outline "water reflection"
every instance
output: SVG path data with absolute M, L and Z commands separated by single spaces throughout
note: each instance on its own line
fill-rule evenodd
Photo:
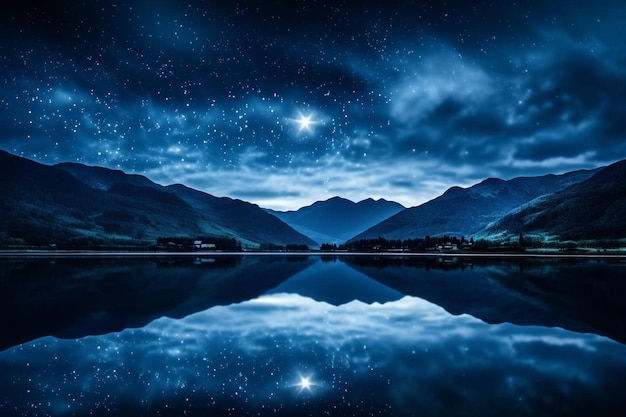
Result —
M 47 336 L 0 351 L 0 415 L 102 415 L 106 414 L 129 415 L 274 415 L 528 415 L 623 414 L 626 408 L 621 389 L 626 376 L 626 346 L 605 337 L 542 326 L 521 326 L 509 323 L 491 324 L 463 312 L 452 314 L 436 304 L 406 292 L 421 292 L 444 299 L 447 292 L 455 306 L 469 305 L 465 299 L 488 294 L 487 302 L 497 300 L 499 294 L 512 300 L 515 286 L 505 286 L 495 271 L 518 270 L 517 265 L 492 263 L 470 267 L 428 266 L 434 277 L 425 276 L 422 265 L 387 265 L 381 269 L 366 259 L 335 260 L 311 258 L 270 262 L 261 258 L 240 260 L 222 269 L 223 281 L 210 274 L 219 285 L 201 294 L 223 294 L 250 291 L 241 288 L 247 281 L 264 280 L 264 275 L 297 264 L 293 271 L 272 285 L 256 285 L 253 297 L 226 305 L 215 305 L 182 318 L 161 317 L 139 328 L 70 340 Z M 174 277 L 188 269 L 201 276 L 202 269 L 192 262 L 164 268 Z M 467 297 L 450 290 L 464 276 L 471 288 Z M 223 288 L 229 276 L 237 280 L 230 289 L 221 293 L 215 288 Z M 132 288 L 123 297 L 135 292 L 130 275 L 120 279 Z M 474 291 L 490 282 L 497 290 Z M 240 268 L 249 262 L 254 266 L 245 275 Z M 621 264 L 601 266 L 620 271 Z M 436 292 L 436 281 L 442 279 L 441 285 Z M 195 281 L 194 289 L 205 288 Z M 373 268 L 389 274 L 375 274 Z
M 358 300 L 367 303 L 383 303 L 397 300 L 403 297 L 403 294 L 373 279 L 342 262 L 337 259 L 324 259 L 323 262 L 318 262 L 304 270 L 295 274 L 268 293 L 285 293 L 298 294 L 318 301 L 322 301 L 337 305 L 348 303 L 354 300 Z
M 626 261 L 618 260 L 539 258 L 501 259 L 467 258 L 428 258 L 350 257 L 345 259 L 347 264 L 368 276 L 404 294 L 423 298 L 441 306 L 453 314 L 470 314 L 489 323 L 508 323 L 562 327 L 579 332 L 590 332 L 607 336 L 626 344 L 626 325 L 621 318 L 626 316 L 626 305 L 623 301 L 626 294 Z
M 178 318 L 218 305 L 245 301 L 267 291 L 294 274 L 312 265 L 314 261 L 305 257 L 287 262 L 284 257 L 257 257 L 222 256 L 214 257 L 98 258 L 40 258 L 12 260 L 0 259 L 0 315 L 11 318 L 0 344 L 1 349 L 46 335 L 71 338 L 122 330 L 131 327 L 141 327 L 162 316 Z

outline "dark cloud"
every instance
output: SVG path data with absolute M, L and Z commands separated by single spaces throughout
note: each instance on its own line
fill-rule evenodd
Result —
M 233 190 L 233 194 L 241 198 L 254 201 L 258 200 L 273 199 L 283 199 L 296 198 L 301 197 L 300 193 L 296 192 L 285 192 L 277 190 L 265 190 L 243 189 L 241 190 Z
M 399 180 L 394 180 L 390 181 L 389 185 L 395 188 L 400 188 L 409 189 L 407 190 L 415 189 L 416 185 L 414 181 L 398 179 Z
M 355 200 L 375 195 L 414 206 L 456 184 L 465 185 L 484 176 L 534 175 L 602 165 L 626 157 L 623 134 L 626 129 L 626 85 L 623 17 L 626 9 L 620 2 L 585 3 L 522 1 L 505 5 L 486 2 L 320 2 L 134 1 L 115 4 L 99 1 L 81 4 L 71 2 L 58 5 L 32 2 L 8 8 L 1 18 L 0 71 L 1 148 L 44 162 L 77 161 L 151 175 L 163 183 L 184 182 L 212 193 L 246 197 L 267 205 L 297 207 L 339 192 Z M 393 179 L 398 171 L 417 187 L 412 194 Z M 285 177 L 304 182 L 287 192 L 282 192 Z M 419 187 L 411 176 L 428 174 Z M 217 172 L 228 180 L 212 181 Z M 298 121 L 308 117 L 306 128 Z

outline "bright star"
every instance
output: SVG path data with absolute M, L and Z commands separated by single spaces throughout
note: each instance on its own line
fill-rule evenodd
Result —
M 299 133 L 303 132 L 301 131 L 312 132 L 312 127 L 315 123 L 316 124 L 320 122 L 316 120 L 313 120 L 313 114 L 303 115 L 305 114 L 299 113 L 299 117 L 293 121 L 299 126 L 298 133 Z
M 310 389 L 311 385 L 310 377 L 301 377 L 299 384 L 298 384 L 301 388 L 302 389 Z
M 300 131 L 305 130 L 306 130 L 310 131 L 312 122 L 311 119 L 312 115 L 306 115 L 308 116 L 301 115 L 299 119 L 297 121 L 300 127 Z
M 300 393 L 303 391 L 312 391 L 313 387 L 319 385 L 319 384 L 313 381 L 312 382 L 311 376 L 306 376 L 299 375 L 299 379 L 292 385 L 290 386 L 297 388 Z

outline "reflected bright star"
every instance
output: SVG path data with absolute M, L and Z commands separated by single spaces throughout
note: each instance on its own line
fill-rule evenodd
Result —
M 313 381 L 311 376 L 305 376 L 299 375 L 297 382 L 296 382 L 292 385 L 291 386 L 298 389 L 298 392 L 307 391 L 311 392 L 313 387 L 319 385 L 319 384 Z
M 298 385 L 303 389 L 310 389 L 311 385 L 310 377 L 301 377 L 301 379 Z

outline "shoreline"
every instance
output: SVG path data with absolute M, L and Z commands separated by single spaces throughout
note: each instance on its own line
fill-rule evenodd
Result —
M 104 251 L 84 250 L 52 251 L 42 250 L 22 251 L 0 250 L 0 258 L 57 257 L 206 257 L 229 256 L 324 256 L 347 257 L 351 256 L 404 257 L 436 257 L 459 258 L 564 258 L 573 259 L 577 258 L 598 259 L 626 259 L 626 253 L 598 253 L 594 254 L 586 253 L 548 253 L 530 252 L 526 253 L 486 252 L 364 252 L 267 252 L 257 251 L 225 252 L 202 252 L 198 251 L 184 252 L 159 252 L 137 251 Z

